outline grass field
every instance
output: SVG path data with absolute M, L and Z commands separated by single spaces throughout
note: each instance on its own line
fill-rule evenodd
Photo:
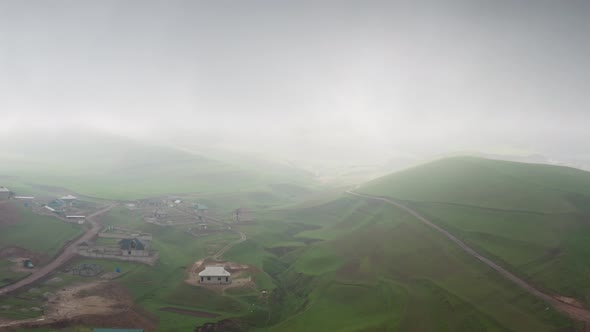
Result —
M 467 157 L 458 157 L 441 160 L 399 172 L 368 182 L 359 188 L 359 192 L 392 197 L 404 200 L 422 202 L 443 202 L 491 208 L 552 213 L 563 213 L 576 211 L 577 207 L 572 195 L 589 193 L 587 187 L 590 187 L 590 177 L 587 172 L 567 168 L 489 160 Z
M 205 257 L 221 248 L 225 245 L 239 238 L 237 234 L 230 232 L 200 238 L 196 238 L 184 232 L 184 227 L 161 227 L 146 223 L 132 211 L 121 207 L 112 211 L 103 218 L 103 224 L 108 225 L 112 224 L 152 233 L 154 238 L 151 247 L 159 252 L 160 258 L 157 264 L 153 267 L 136 264 L 103 261 L 99 264 L 108 264 L 112 270 L 119 265 L 126 274 L 118 280 L 129 289 L 136 302 L 148 310 L 157 314 L 160 320 L 157 331 L 182 331 L 191 330 L 201 324 L 211 321 L 210 319 L 187 316 L 175 313 L 159 311 L 161 308 L 171 306 L 180 308 L 205 311 L 220 314 L 219 319 L 243 315 L 252 304 L 244 300 L 241 296 L 223 295 L 183 283 L 187 276 L 186 269 L 197 260 Z
M 460 250 L 446 239 L 411 217 L 386 205 L 350 198 L 345 198 L 330 204 L 355 205 L 355 209 L 341 218 L 339 222 L 330 221 L 326 227 L 330 229 L 350 229 L 330 239 L 310 245 L 286 260 L 294 261 L 278 276 L 285 293 L 283 299 L 285 312 L 281 313 L 281 321 L 272 329 L 278 331 L 298 331 L 307 326 L 309 331 L 340 330 L 345 331 L 376 330 L 407 331 L 417 330 L 430 331 L 550 331 L 571 326 L 570 322 L 539 301 L 503 279 Z M 318 207 L 306 212 L 319 218 L 326 213 L 326 207 Z M 363 214 L 369 214 L 364 218 L 358 218 Z
M 15 264 L 15 263 L 5 259 L 0 259 L 0 287 L 7 285 L 25 277 L 30 273 L 24 272 L 16 272 L 12 270 Z
M 224 259 L 253 266 L 252 277 L 258 289 L 232 289 L 223 294 L 184 283 L 187 268 L 197 260 L 208 256 L 239 237 L 235 232 L 227 232 L 196 238 L 186 233 L 184 227 L 162 227 L 145 223 L 137 213 L 122 206 L 111 210 L 101 221 L 106 225 L 116 225 L 151 233 L 154 238 L 152 245 L 161 255 L 155 267 L 133 263 L 83 259 L 76 262 L 96 262 L 109 271 L 119 267 L 124 274 L 117 280 L 129 290 L 136 303 L 159 317 L 158 331 L 189 331 L 207 322 L 230 319 L 251 331 L 530 331 L 582 331 L 579 326 L 510 282 L 407 213 L 390 205 L 327 190 L 324 194 L 311 192 L 303 185 L 295 184 L 224 193 L 195 194 L 194 199 L 205 203 L 228 218 L 235 207 L 248 206 L 254 210 L 256 221 L 238 227 L 248 238 L 224 254 Z M 532 281 L 541 288 L 587 302 L 590 241 L 585 181 L 587 173 L 561 168 L 490 161 L 472 158 L 455 158 L 430 164 L 379 179 L 360 187 L 359 191 L 406 200 L 413 207 L 501 264 Z M 219 314 L 217 318 L 199 318 L 159 310 L 170 306 L 192 310 L 199 310 Z
M 257 223 L 240 227 L 248 236 L 248 240 L 234 247 L 225 256 L 228 260 L 254 265 L 262 272 L 254 278 L 259 288 L 273 291 L 268 303 L 260 300 L 255 293 L 235 291 L 220 295 L 183 284 L 184 268 L 196 259 L 207 255 L 209 248 L 217 248 L 233 239 L 223 236 L 195 240 L 178 229 L 162 228 L 144 223 L 130 211 L 123 208 L 114 210 L 103 221 L 154 233 L 154 247 L 161 251 L 162 259 L 154 269 L 140 268 L 127 274 L 121 281 L 131 290 L 139 304 L 161 317 L 159 331 L 170 331 L 193 327 L 207 320 L 158 311 L 160 307 L 169 306 L 208 311 L 220 314 L 220 318 L 239 318 L 254 330 L 297 331 L 304 329 L 311 331 L 340 330 L 344 331 L 377 330 L 406 331 L 410 330 L 445 331 L 552 331 L 574 327 L 573 323 L 499 276 L 411 217 L 387 205 L 344 196 L 335 200 L 315 205 L 259 211 Z M 551 241 L 552 234 L 546 233 L 538 242 Z M 502 233 L 505 226 L 498 225 L 497 232 Z M 534 223 L 538 221 L 523 219 L 523 223 Z M 276 248 L 285 249 L 277 255 Z
M 55 218 L 35 214 L 31 210 L 18 204 L 19 218 L 19 222 L 13 225 L 0 226 L 0 248 L 11 246 L 17 246 L 39 253 L 46 254 L 51 257 L 56 254 L 66 241 L 75 237 L 83 232 L 84 228 L 79 225 L 66 223 Z
M 590 250 L 590 195 L 590 173 L 565 167 L 527 164 L 471 158 L 454 158 L 435 162 L 376 180 L 360 188 L 362 192 L 407 200 L 416 209 L 433 221 L 451 231 L 486 255 L 492 258 L 547 292 L 574 298 L 586 304 L 590 304 L 590 282 L 588 278 Z

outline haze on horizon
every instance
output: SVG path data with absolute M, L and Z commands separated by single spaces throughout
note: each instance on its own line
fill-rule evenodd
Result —
M 587 96 L 590 79 L 590 1 L 142 1 L 35 1 L 1 0 L 0 11 L 0 133 L 13 136 L 34 133 L 45 135 L 80 128 L 151 140 L 171 140 L 190 137 L 205 144 L 234 145 L 261 152 L 350 158 L 382 159 L 412 156 L 433 156 L 456 151 L 479 151 L 493 153 L 542 154 L 551 157 L 590 164 L 588 131 L 590 101 Z

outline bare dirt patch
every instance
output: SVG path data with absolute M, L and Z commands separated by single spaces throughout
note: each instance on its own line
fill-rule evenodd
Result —
M 116 292 L 115 289 L 120 289 L 114 284 L 110 284 L 96 281 L 89 283 L 65 288 L 58 292 L 55 297 L 49 303 L 46 317 L 58 320 L 62 320 L 84 315 L 103 315 L 121 312 L 128 309 L 133 304 L 124 292 Z
M 194 310 L 190 310 L 186 309 L 171 307 L 165 307 L 158 309 L 161 311 L 178 313 L 178 314 L 207 318 L 214 318 L 220 316 L 217 314 L 213 313 Z
M 157 325 L 158 317 L 135 306 L 127 290 L 122 286 L 114 282 L 100 280 L 88 283 L 71 286 L 64 288 L 51 297 L 45 305 L 45 315 L 40 318 L 21 321 L 7 321 L 0 324 L 1 328 L 34 327 L 48 326 L 58 329 L 78 325 L 101 327 L 141 328 L 147 331 L 154 331 Z

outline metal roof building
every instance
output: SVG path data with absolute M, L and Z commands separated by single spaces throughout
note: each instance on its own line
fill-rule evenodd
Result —
M 222 266 L 206 266 L 204 270 L 199 273 L 200 283 L 211 284 L 231 284 L 231 274 Z

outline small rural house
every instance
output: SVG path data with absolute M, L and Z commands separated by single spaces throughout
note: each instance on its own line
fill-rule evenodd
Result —
M 146 245 L 137 238 L 131 239 L 123 239 L 119 241 L 119 245 L 121 250 L 121 254 L 124 256 L 149 256 L 149 252 Z
M 207 284 L 231 284 L 232 280 L 231 275 L 223 266 L 206 266 L 204 270 L 199 273 L 200 283 Z

